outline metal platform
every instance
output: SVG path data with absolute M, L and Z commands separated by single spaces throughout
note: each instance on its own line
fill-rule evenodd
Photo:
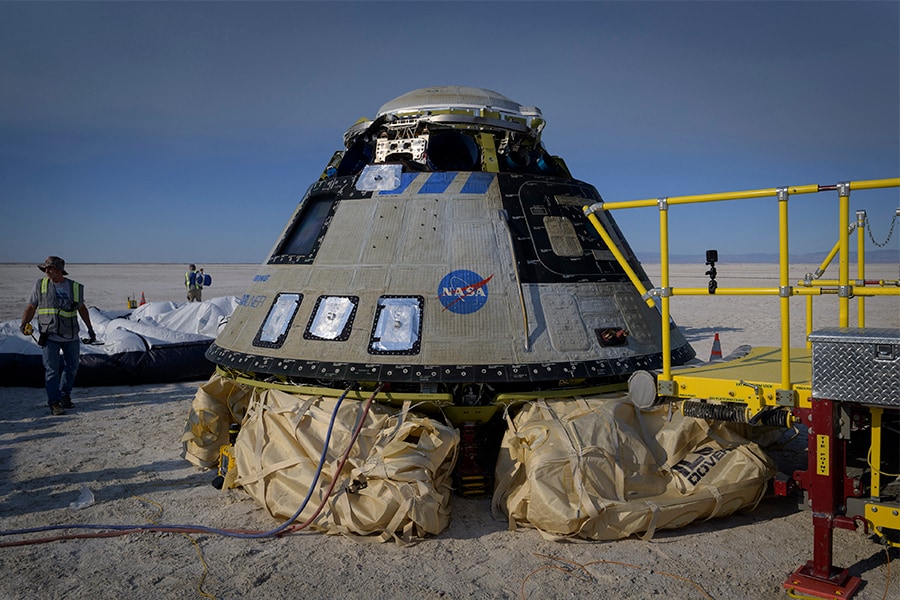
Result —
M 675 393 L 674 397 L 680 399 L 694 398 L 722 402 L 744 402 L 752 409 L 778 405 L 776 392 L 781 386 L 781 349 L 772 347 L 756 347 L 742 358 L 721 362 L 713 362 L 701 366 L 677 369 L 672 371 Z M 812 370 L 810 349 L 790 349 L 790 382 L 797 396 L 796 405 L 800 407 L 810 407 Z

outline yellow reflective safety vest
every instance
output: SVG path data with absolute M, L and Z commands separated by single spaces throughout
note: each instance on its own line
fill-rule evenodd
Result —
M 188 271 L 185 275 L 185 285 L 188 290 L 192 290 L 201 289 L 202 277 L 198 271 Z
M 72 299 L 68 306 L 59 306 L 55 288 L 52 286 L 49 278 L 44 278 L 41 282 L 37 312 L 40 331 L 71 339 L 76 338 L 79 328 L 77 317 L 78 309 L 82 302 L 83 292 L 83 284 L 70 280 L 72 292 Z

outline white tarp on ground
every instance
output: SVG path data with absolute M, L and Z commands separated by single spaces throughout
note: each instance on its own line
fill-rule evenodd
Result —
M 194 303 L 150 302 L 129 311 L 106 311 L 91 307 L 89 311 L 93 327 L 98 339 L 103 345 L 83 345 L 81 353 L 103 353 L 108 354 L 145 349 L 142 338 L 152 345 L 214 339 L 225 319 L 232 314 L 237 305 L 237 297 L 227 296 Z M 0 354 L 41 354 L 41 349 L 30 336 L 22 335 L 19 330 L 20 319 L 0 324 Z M 79 318 L 83 338 L 87 336 L 86 327 Z M 32 321 L 37 336 L 37 318 Z
M 206 349 L 237 306 L 237 297 L 227 296 L 200 302 L 152 302 L 144 304 L 133 310 L 105 311 L 93 307 L 89 308 L 90 317 L 99 345 L 82 344 L 78 385 L 96 385 L 191 379 L 205 368 L 202 378 L 208 377 L 213 364 L 201 362 Z M 35 336 L 25 336 L 19 330 L 20 320 L 8 321 L 0 325 L 0 385 L 42 386 L 41 349 L 36 342 L 38 327 L 34 318 Z M 87 337 L 87 329 L 82 321 L 80 336 Z

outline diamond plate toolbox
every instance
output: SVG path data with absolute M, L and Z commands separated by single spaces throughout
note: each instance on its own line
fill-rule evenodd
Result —
M 814 331 L 808 336 L 812 346 L 812 398 L 863 403 L 869 405 L 900 406 L 900 329 L 886 328 L 827 328 Z

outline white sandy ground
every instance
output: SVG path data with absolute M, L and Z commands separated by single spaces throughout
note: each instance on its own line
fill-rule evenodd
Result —
M 649 541 L 634 539 L 605 543 L 547 541 L 535 530 L 508 531 L 505 523 L 492 520 L 489 500 L 452 497 L 450 529 L 410 547 L 360 542 L 313 533 L 263 541 L 212 536 L 150 533 L 0 548 L 0 600 L 43 598 L 179 599 L 205 598 L 411 598 L 581 598 L 762 599 L 787 597 L 781 586 L 788 573 L 812 558 L 812 518 L 791 499 L 768 497 L 754 511 L 661 532 Z M 198 382 L 128 387 L 76 388 L 73 398 L 78 408 L 62 418 L 49 416 L 43 389 L 1 387 L 0 397 L 0 530 L 61 524 L 147 524 L 152 522 L 263 530 L 277 526 L 242 490 L 217 491 L 209 484 L 213 473 L 200 471 L 182 459 L 180 437 Z M 725 355 L 740 344 L 774 345 L 778 344 L 778 298 L 742 297 L 674 298 L 671 311 L 702 359 L 708 358 L 713 335 L 718 331 Z M 103 309 L 124 308 L 127 296 L 144 292 L 147 300 L 183 300 L 183 265 L 69 265 L 70 276 L 86 285 L 88 303 Z M 889 565 L 883 548 L 861 532 L 835 530 L 834 562 L 867 581 L 857 599 L 900 598 L 900 556 L 895 549 Z M 31 285 L 40 274 L 33 265 L 0 265 L 0 321 L 19 318 Z M 777 286 L 777 265 L 719 265 L 720 287 Z M 214 280 L 203 296 L 240 294 L 257 270 L 256 265 L 204 265 Z M 900 301 L 886 298 L 866 303 L 866 321 L 869 326 L 900 327 Z M 672 287 L 706 287 L 705 265 L 674 265 Z M 816 327 L 837 325 L 837 297 L 817 298 Z M 792 346 L 804 343 L 805 307 L 802 299 L 792 300 Z M 795 442 L 775 456 L 784 470 L 804 467 L 803 445 Z M 897 279 L 897 265 L 871 265 L 868 278 Z M 84 485 L 93 493 L 94 503 L 82 509 L 69 508 L 80 499 Z M 792 279 L 800 278 L 815 265 L 792 267 Z M 655 283 L 659 283 L 659 265 L 645 265 Z M 37 536 L 0 536 L 0 543 Z M 851 326 L 856 324 L 856 300 L 851 302 Z

